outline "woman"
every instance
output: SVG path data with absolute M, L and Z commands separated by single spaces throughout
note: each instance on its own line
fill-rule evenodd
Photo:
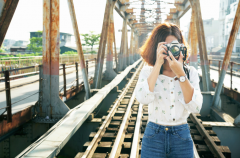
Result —
M 188 46 L 178 26 L 170 23 L 162 23 L 156 27 L 141 48 L 141 55 L 148 66 L 144 66 L 141 71 L 134 92 L 137 100 L 143 104 L 148 104 L 148 121 L 142 141 L 141 158 L 153 158 L 157 157 L 164 158 L 166 157 L 171 158 L 193 158 L 193 142 L 190 133 L 190 127 L 187 123 L 187 119 L 190 113 L 199 113 L 202 106 L 203 98 L 199 86 L 199 78 L 197 70 L 191 66 L 189 68 L 189 80 L 183 68 L 183 56 L 182 52 L 176 60 L 169 50 L 169 56 L 167 55 L 167 47 L 163 44 L 168 44 L 175 40 Z M 189 55 L 187 52 L 187 59 Z M 176 80 L 180 78 L 181 76 L 181 80 Z

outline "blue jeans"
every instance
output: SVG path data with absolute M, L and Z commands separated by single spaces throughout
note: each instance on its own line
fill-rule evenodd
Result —
M 141 154 L 141 158 L 193 158 L 193 141 L 190 132 L 190 127 L 188 124 L 184 124 L 175 126 L 164 126 L 151 122 L 149 122 L 146 127 L 143 137 L 142 142 Z

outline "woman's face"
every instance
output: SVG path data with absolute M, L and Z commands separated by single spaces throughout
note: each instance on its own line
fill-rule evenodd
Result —
M 171 35 L 167 36 L 167 37 L 165 41 L 166 43 L 167 41 L 167 44 L 171 43 L 172 41 L 177 40 L 178 42 L 178 40 L 175 36 Z M 168 64 L 169 65 L 168 61 L 166 61 L 168 60 L 164 58 L 164 64 Z

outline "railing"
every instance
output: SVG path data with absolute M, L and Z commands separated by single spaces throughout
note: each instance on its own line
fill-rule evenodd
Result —
M 42 66 L 43 65 L 38 65 L 36 66 L 32 66 L 20 68 L 3 71 L 0 71 L 0 74 L 4 74 L 5 87 L 6 97 L 6 107 L 4 107 L 0 108 L 0 110 L 5 109 L 5 111 L 1 114 L 0 115 L 0 121 L 3 120 L 7 120 L 7 122 L 12 122 L 12 105 L 16 103 L 26 99 L 38 93 L 40 93 L 39 91 L 24 98 L 17 101 L 13 103 L 11 103 L 11 95 L 10 78 L 10 72 L 19 71 L 29 69 L 38 68 Z M 68 85 L 66 82 L 66 68 L 74 67 L 72 66 L 66 66 L 66 64 L 61 64 L 62 66 L 63 67 L 58 69 L 60 70 L 63 69 L 63 77 L 64 83 L 63 88 L 62 88 L 64 92 L 64 96 L 66 97 L 66 86 Z M 79 84 L 78 70 L 78 66 L 79 68 L 77 61 L 74 66 L 76 67 L 76 80 L 68 84 L 72 84 L 72 83 L 77 81 L 77 89 Z M 95 66 L 96 64 L 96 58 L 92 59 L 90 59 L 85 61 L 86 63 L 86 69 L 88 73 L 89 64 L 89 61 L 95 61 Z M 41 81 L 42 79 L 41 73 L 38 74 L 40 75 L 38 81 Z M 4 114 L 6 111 L 7 113 L 7 115 L 5 117 Z
M 240 72 L 240 63 L 230 61 L 230 64 L 229 64 L 227 73 L 230 73 L 230 90 L 232 90 L 233 81 L 232 78 L 233 74 L 236 74 L 236 72 Z M 218 78 L 220 77 L 220 73 L 222 64 L 222 60 L 218 60 L 213 59 L 209 60 L 209 65 L 212 66 L 214 66 L 211 68 L 217 67 L 218 73 Z M 237 90 L 237 88 L 234 89 Z M 240 73 L 239 74 L 240 76 Z
M 8 70 L 15 69 L 15 71 L 11 71 L 11 74 L 9 75 L 16 75 L 25 73 L 29 73 L 39 71 L 38 67 L 35 67 L 31 69 L 22 69 L 18 71 L 17 70 L 18 68 L 32 66 L 42 65 L 42 56 L 34 56 L 30 57 L 20 57 L 2 58 L 0 60 L 0 71 L 4 71 Z M 59 58 L 59 63 L 62 64 L 66 64 L 68 65 L 76 63 L 74 62 L 79 62 L 78 54 L 74 55 L 60 55 Z M 88 59 L 96 58 L 97 56 L 96 54 L 92 55 L 90 54 L 85 54 L 84 57 L 85 60 L 90 60 Z M 1 75 L 0 73 L 0 77 L 3 77 L 2 73 Z

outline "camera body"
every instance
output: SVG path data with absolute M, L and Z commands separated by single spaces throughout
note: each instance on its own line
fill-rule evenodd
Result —
M 167 54 L 165 54 L 169 56 L 168 52 L 169 50 L 178 61 L 180 54 L 181 50 L 182 51 L 183 57 L 183 61 L 187 60 L 186 59 L 187 53 L 187 48 L 184 44 L 180 44 L 177 40 L 172 41 L 170 44 L 162 44 L 165 45 L 167 48 Z

